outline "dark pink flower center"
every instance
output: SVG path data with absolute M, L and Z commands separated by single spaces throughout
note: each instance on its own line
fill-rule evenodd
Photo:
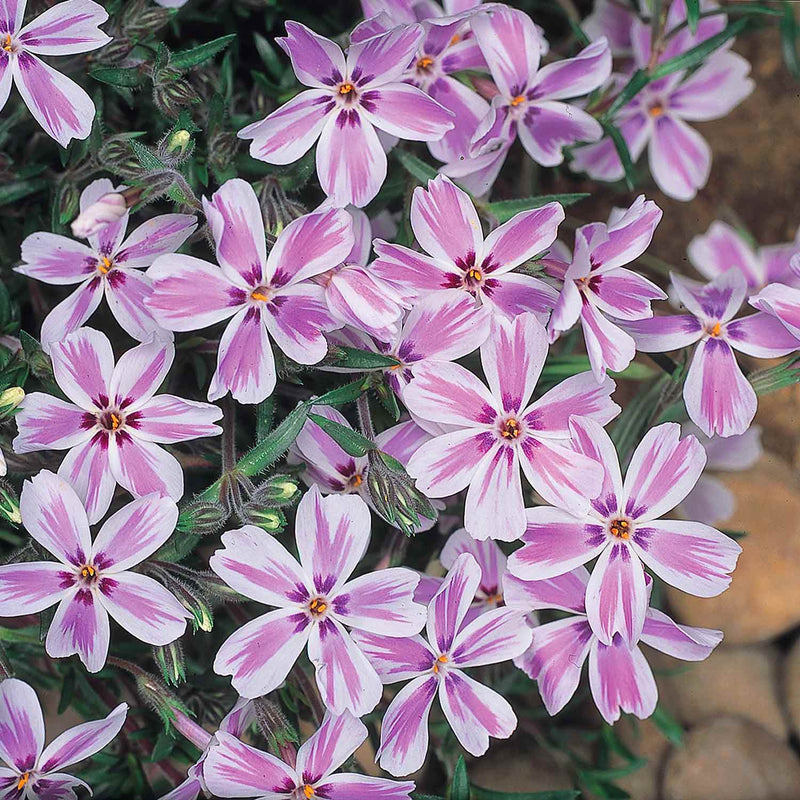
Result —
M 115 408 L 113 409 L 107 409 L 99 414 L 98 417 L 99 424 L 106 430 L 110 432 L 115 432 L 125 425 L 125 416 L 119 409 Z
M 518 420 L 514 417 L 510 417 L 500 424 L 500 436 L 507 440 L 513 440 L 519 438 L 522 432 L 522 428 Z
M 618 539 L 628 540 L 630 538 L 632 531 L 632 526 L 629 520 L 623 518 L 619 518 L 611 521 L 609 525 L 609 531 L 611 535 Z

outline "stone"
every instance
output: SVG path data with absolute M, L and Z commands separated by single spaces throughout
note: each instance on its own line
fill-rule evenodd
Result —
M 636 800 L 660 800 L 660 778 L 664 760 L 671 747 L 670 743 L 651 720 L 637 720 L 628 716 L 623 716 L 613 729 L 628 749 L 638 757 L 647 759 L 647 764 L 626 776 L 613 780 L 614 784 L 625 791 Z M 624 767 L 624 761 L 620 758 L 614 762 L 613 767 Z
M 800 640 L 797 640 L 786 655 L 783 666 L 784 686 L 784 696 L 786 700 L 786 708 L 790 719 L 790 723 L 795 734 L 800 735 Z
M 698 725 L 686 735 L 684 745 L 671 751 L 665 763 L 662 790 L 662 800 L 797 800 L 800 783 L 800 761 L 790 747 L 753 722 L 735 716 L 721 716 Z
M 697 598 L 668 586 L 667 597 L 675 617 L 684 624 L 721 629 L 725 634 L 724 644 L 749 644 L 771 640 L 800 624 L 800 583 L 797 579 L 797 565 L 800 560 L 800 485 L 790 467 L 781 458 L 767 453 L 751 470 L 739 473 L 728 473 L 719 477 L 737 497 L 736 512 L 725 525 L 726 529 L 746 532 L 747 536 L 740 540 L 743 549 L 730 587 L 717 598 Z
M 487 754 L 471 763 L 468 768 L 470 781 L 477 786 L 490 790 L 502 792 L 537 792 L 573 788 L 573 783 L 567 768 L 556 763 L 548 752 L 533 744 L 529 749 L 523 747 L 519 741 L 506 744 L 492 744 Z
M 684 725 L 692 726 L 712 717 L 727 713 L 745 717 L 755 722 L 780 739 L 788 739 L 788 725 L 781 708 L 778 687 L 779 653 L 775 647 L 765 645 L 755 646 L 718 647 L 704 662 L 691 663 L 683 662 L 661 654 L 654 654 L 650 661 L 656 671 L 660 701 L 673 716 Z

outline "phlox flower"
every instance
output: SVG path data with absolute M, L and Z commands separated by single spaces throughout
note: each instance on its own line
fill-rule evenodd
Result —
M 333 495 L 323 498 L 317 486 L 313 486 L 298 505 L 295 528 L 300 564 L 278 542 L 252 525 L 222 535 L 223 548 L 213 555 L 209 565 L 232 589 L 258 602 L 278 607 L 243 626 L 228 638 L 215 657 L 214 672 L 232 676 L 233 687 L 244 697 L 258 697 L 276 689 L 285 679 L 301 652 L 308 646 L 309 657 L 316 668 L 317 683 L 324 703 L 334 714 L 349 710 L 359 716 L 371 712 L 380 699 L 382 688 L 378 674 L 344 627 L 381 632 L 389 636 L 402 637 L 416 634 L 424 623 L 424 608 L 412 602 L 418 576 L 408 568 L 390 568 L 348 580 L 367 550 L 370 534 L 370 513 L 360 497 Z
M 218 737 L 220 733 L 240 738 L 247 730 L 255 719 L 255 711 L 253 701 L 239 698 L 232 709 L 221 721 L 215 734 L 210 734 L 178 710 L 174 711 L 173 725 L 184 736 L 202 750 L 201 757 L 189 768 L 187 779 L 173 790 L 159 799 L 161 800 L 197 800 L 210 794 L 204 775 L 205 762 L 211 749 L 219 744 Z
M 50 345 L 55 380 L 70 402 L 39 392 L 27 394 L 15 419 L 19 432 L 12 444 L 15 453 L 25 453 L 46 450 L 69 450 L 57 471 L 75 490 L 86 508 L 90 523 L 96 523 L 109 508 L 117 483 L 137 498 L 155 491 L 177 500 L 183 495 L 183 472 L 177 459 L 159 446 L 219 434 L 222 429 L 213 423 L 222 417 L 221 409 L 211 404 L 186 400 L 170 394 L 155 395 L 173 363 L 175 352 L 173 343 L 154 340 L 127 351 L 115 364 L 110 342 L 104 334 L 90 328 L 81 328 L 60 342 Z
M 580 319 L 589 358 L 595 378 L 602 381 L 607 369 L 619 372 L 629 365 L 635 354 L 635 343 L 632 337 L 613 323 L 608 317 L 632 320 L 652 317 L 651 300 L 666 299 L 667 295 L 655 284 L 623 266 L 638 258 L 648 247 L 663 213 L 655 204 L 640 197 L 613 222 L 584 225 L 576 231 L 574 257 L 564 276 L 564 285 L 549 322 L 551 342 L 562 332 L 568 330 Z
M 85 139 L 89 136 L 95 116 L 95 106 L 88 94 L 74 82 L 42 61 L 38 56 L 65 56 L 96 50 L 112 40 L 98 26 L 108 20 L 108 14 L 102 6 L 90 0 L 66 0 L 53 6 L 23 27 L 27 0 L 5 0 L 0 6 L 0 111 L 7 102 L 13 81 L 30 112 L 48 135 L 65 148 L 73 138 Z
M 591 13 L 581 21 L 581 28 L 591 41 L 596 41 L 605 37 L 614 56 L 626 57 L 632 55 L 631 28 L 636 15 L 632 8 L 612 0 L 595 0 Z
M 397 335 L 407 303 L 391 285 L 376 274 L 375 270 L 368 266 L 372 245 L 372 231 L 369 219 L 363 211 L 350 206 L 348 211 L 353 221 L 354 245 L 342 264 L 315 277 L 315 281 L 324 286 L 326 303 L 332 316 L 344 325 L 350 325 L 384 342 L 390 341 Z
M 673 273 L 671 279 L 676 296 L 689 313 L 675 316 L 664 316 L 623 323 L 622 327 L 633 337 L 638 350 L 645 352 L 664 352 L 691 346 L 697 342 L 683 388 L 683 397 L 689 417 L 707 436 L 718 435 L 725 437 L 744 433 L 752 422 L 757 406 L 757 395 L 736 362 L 734 350 L 756 358 L 770 358 L 785 355 L 798 349 L 798 340 L 774 317 L 767 313 L 760 312 L 738 319 L 733 319 L 742 306 L 747 293 L 747 285 L 743 274 L 738 270 L 728 270 L 707 284 L 698 283 Z
M 563 148 L 581 142 L 594 142 L 602 137 L 602 127 L 596 119 L 577 106 L 562 101 L 585 95 L 603 85 L 610 76 L 612 61 L 607 41 L 602 39 L 587 46 L 575 57 L 540 66 L 542 39 L 530 17 L 522 11 L 494 3 L 485 13 L 475 14 L 471 26 L 497 88 L 488 113 L 476 130 L 472 141 L 471 158 L 445 166 L 442 171 L 456 179 L 480 171 L 484 191 L 491 186 L 517 136 L 528 155 L 537 163 L 550 168 L 563 162 Z
M 252 140 L 250 152 L 254 158 L 274 164 L 290 164 L 304 155 L 317 140 L 316 165 L 320 183 L 333 205 L 362 207 L 375 197 L 387 175 L 387 159 L 376 129 L 392 136 L 415 141 L 436 141 L 453 126 L 451 113 L 419 89 L 403 82 L 403 74 L 417 50 L 424 33 L 419 25 L 403 25 L 382 34 L 351 44 L 346 57 L 336 43 L 317 35 L 299 22 L 286 22 L 287 36 L 276 40 L 291 59 L 297 79 L 308 88 L 261 121 L 248 126 L 239 132 L 239 138 Z
M 243 743 L 229 733 L 217 733 L 219 744 L 211 748 L 205 763 L 204 772 L 207 785 L 215 797 L 259 797 L 265 800 L 357 800 L 408 800 L 416 784 L 357 774 L 335 773 L 353 754 L 369 735 L 366 726 L 349 712 L 336 716 L 327 713 L 320 727 L 298 750 L 296 764 L 290 765 L 270 754 Z
M 725 49 L 713 53 L 695 72 L 679 71 L 648 84 L 616 115 L 615 121 L 635 162 L 647 147 L 650 171 L 658 187 L 671 198 L 690 201 L 707 182 L 711 166 L 711 150 L 706 140 L 687 123 L 718 119 L 727 115 L 753 91 L 755 83 L 748 77 L 750 65 L 742 56 Z M 599 143 L 578 148 L 573 152 L 572 169 L 586 173 L 594 179 L 613 181 L 622 179 L 624 171 L 612 139 L 606 138 Z M 723 14 L 700 19 L 696 34 L 692 34 L 687 25 L 671 37 L 656 63 L 671 59 L 721 31 L 727 23 Z M 651 60 L 652 26 L 637 18 L 632 21 L 631 44 L 636 68 L 646 68 Z M 675 0 L 669 8 L 665 30 L 669 31 L 686 21 L 686 12 L 684 0 Z
M 176 251 L 196 229 L 197 223 L 195 216 L 182 214 L 167 214 L 150 219 L 138 227 L 126 238 L 128 214 L 126 210 L 119 218 L 87 237 L 89 246 L 57 234 L 40 232 L 29 235 L 22 243 L 22 264 L 15 271 L 47 283 L 59 285 L 80 284 L 74 292 L 50 311 L 42 325 L 41 338 L 43 348 L 49 353 L 51 343 L 60 341 L 83 325 L 91 317 L 105 295 L 111 311 L 125 332 L 140 341 L 146 341 L 154 335 L 167 336 L 144 303 L 152 292 L 151 280 L 139 270 L 150 266 L 158 256 Z M 99 179 L 88 185 L 81 194 L 80 204 L 83 209 L 114 189 L 109 179 Z
M 361 6 L 364 17 L 368 20 L 373 17 L 384 15 L 395 25 L 405 24 L 452 15 L 460 14 L 480 7 L 482 0 L 442 0 L 441 4 L 431 0 L 420 0 L 416 3 L 409 0 L 361 0 Z
M 428 188 L 416 187 L 411 206 L 411 227 L 424 253 L 378 239 L 375 243 L 377 257 L 372 270 L 410 300 L 430 293 L 457 290 L 466 293 L 498 316 L 510 318 L 525 312 L 535 312 L 543 322 L 557 299 L 557 291 L 543 280 L 512 271 L 547 248 L 556 240 L 558 227 L 565 217 L 561 204 L 553 202 L 537 209 L 521 212 L 484 237 L 478 214 L 469 196 L 443 175 L 428 182 Z
M 603 644 L 611 645 L 618 634 L 627 646 L 633 646 L 641 635 L 648 605 L 644 564 L 669 584 L 695 596 L 713 597 L 725 590 L 742 548 L 733 540 L 706 524 L 663 519 L 694 487 L 706 463 L 705 451 L 693 435 L 680 440 L 680 425 L 668 422 L 650 430 L 635 450 L 623 484 L 615 447 L 605 430 L 591 419 L 573 417 L 570 422 L 574 447 L 603 466 L 603 489 L 591 499 L 587 512 L 579 513 L 559 507 L 539 506 L 527 510 L 527 528 L 522 537 L 523 547 L 510 556 L 507 570 L 518 579 L 537 581 L 555 577 L 597 558 L 586 592 L 586 613 L 594 633 Z
M 208 400 L 215 400 L 230 392 L 239 403 L 258 403 L 271 394 L 277 381 L 271 339 L 286 355 L 301 364 L 316 364 L 327 355 L 327 344 L 323 332 L 342 326 L 330 315 L 323 287 L 309 279 L 341 263 L 353 247 L 352 220 L 345 210 L 329 209 L 302 216 L 285 227 L 267 256 L 264 223 L 258 200 L 251 185 L 240 179 L 229 179 L 211 198 L 202 200 L 216 246 L 218 266 L 190 256 L 170 255 L 159 257 L 147 273 L 153 282 L 153 293 L 146 303 L 162 327 L 176 331 L 198 330 L 231 318 L 220 341 L 216 368 L 208 392 Z
M 23 485 L 20 503 L 22 522 L 33 539 L 56 557 L 59 561 L 23 562 L 0 566 L 0 616 L 19 616 L 40 612 L 58 603 L 45 643 L 46 651 L 53 659 L 77 654 L 89 672 L 98 672 L 105 665 L 110 639 L 109 616 L 133 636 L 151 645 L 166 645 L 181 636 L 191 615 L 171 593 L 155 580 L 130 569 L 151 555 L 169 539 L 177 523 L 178 510 L 173 500 L 153 494 L 133 501 L 108 518 L 92 542 L 87 516 L 80 499 L 67 482 L 49 471 L 43 471 Z
M 752 426 L 742 434 L 725 438 L 717 436 L 709 438 L 692 423 L 688 423 L 682 426 L 683 435 L 693 435 L 703 447 L 707 457 L 706 468 L 694 487 L 676 509 L 682 517 L 711 525 L 716 525 L 730 518 L 736 509 L 736 498 L 732 491 L 713 474 L 708 473 L 743 471 L 752 468 L 762 455 L 761 430 L 760 426 Z
M 793 256 L 800 253 L 800 229 L 794 242 L 755 248 L 736 229 L 718 219 L 712 223 L 707 232 L 692 239 L 687 250 L 689 258 L 695 268 L 710 281 L 729 269 L 738 269 L 745 276 L 749 295 L 773 283 L 800 286 L 800 276 L 793 271 L 790 263 Z
M 466 625 L 465 617 L 481 582 L 481 570 L 471 553 L 463 552 L 455 561 L 447 577 L 428 606 L 427 640 L 420 635 L 404 639 L 391 638 L 372 632 L 358 632 L 355 638 L 386 684 L 410 680 L 395 696 L 383 717 L 378 755 L 381 767 L 394 775 L 407 775 L 422 767 L 428 748 L 428 718 L 434 699 L 438 695 L 443 713 L 458 740 L 467 752 L 478 757 L 487 751 L 490 737 L 507 739 L 516 727 L 517 719 L 510 705 L 500 694 L 470 677 L 463 671 L 467 668 L 499 663 L 520 656 L 531 643 L 531 632 L 520 612 L 507 608 L 495 608 Z
M 639 646 L 643 644 L 684 661 L 700 661 L 705 659 L 722 639 L 722 631 L 679 625 L 662 612 L 652 607 L 647 608 L 641 636 L 633 646 L 629 646 L 618 633 L 608 644 L 597 637 L 589 622 L 584 601 L 590 577 L 584 566 L 550 579 L 526 581 L 509 578 L 506 585 L 507 604 L 519 611 L 550 609 L 571 612 L 571 616 L 533 628 L 531 648 L 515 660 L 515 664 L 536 681 L 547 712 L 556 715 L 573 696 L 578 686 L 583 666 L 588 657 L 589 686 L 596 706 L 607 723 L 612 725 L 624 711 L 643 719 L 655 712 L 658 694 L 654 676 Z
M 749 298 L 750 305 L 778 320 L 795 340 L 795 349 L 800 349 L 800 288 L 782 283 L 770 283 L 759 292 Z M 792 268 L 795 275 L 794 282 L 800 277 L 800 253 L 792 258 Z
M 522 314 L 511 323 L 500 319 L 494 322 L 493 333 L 481 349 L 481 361 L 490 389 L 461 365 L 437 362 L 416 367 L 413 381 L 404 389 L 403 398 L 410 411 L 419 418 L 450 426 L 452 431 L 438 436 L 420 447 L 408 463 L 408 473 L 417 479 L 417 487 L 429 497 L 446 497 L 468 487 L 463 525 L 474 538 L 518 539 L 526 529 L 520 465 L 529 484 L 549 502 L 585 509 L 602 485 L 602 469 L 593 459 L 571 448 L 569 420 L 573 414 L 586 415 L 605 425 L 620 411 L 609 396 L 616 386 L 609 377 L 599 384 L 589 372 L 568 378 L 528 405 L 547 356 L 547 332 L 532 314 Z
M 45 724 L 41 707 L 34 689 L 22 680 L 8 678 L 0 682 L 0 761 L 7 766 L 0 766 L 0 795 L 6 800 L 62 800 L 75 797 L 74 788 L 82 787 L 92 792 L 86 782 L 60 771 L 99 752 L 113 740 L 124 724 L 128 708 L 127 703 L 121 703 L 103 719 L 87 722 L 69 728 L 44 748 Z

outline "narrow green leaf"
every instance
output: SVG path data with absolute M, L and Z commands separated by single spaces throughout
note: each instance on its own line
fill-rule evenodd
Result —
M 607 135 L 612 139 L 623 167 L 627 187 L 631 190 L 634 188 L 635 178 L 633 163 L 626 143 L 619 129 L 613 123 L 600 121 Z
M 0 186 L 0 206 L 6 205 L 12 203 L 46 188 L 50 185 L 50 181 L 44 178 L 35 178 L 33 179 L 21 180 L 13 182 Z
M 615 118 L 618 111 L 628 104 L 632 98 L 652 80 L 644 69 L 640 68 L 633 74 L 628 82 L 623 88 L 612 103 L 603 116 L 603 120 L 609 121 Z
M 256 32 L 254 36 L 257 51 L 272 78 L 276 81 L 280 81 L 284 71 L 282 61 L 273 45 L 262 35 Z
M 789 2 L 783 2 L 783 15 L 780 24 L 781 42 L 784 61 L 789 72 L 795 79 L 800 78 L 800 59 L 798 58 L 797 37 L 797 25 L 794 14 L 794 10 Z
M 144 77 L 138 68 L 95 67 L 89 71 L 89 75 L 96 80 L 103 83 L 118 87 L 127 88 L 135 88 L 142 84 Z
M 668 741 L 677 746 L 681 746 L 683 741 L 683 736 L 684 730 L 678 721 L 659 704 L 651 716 L 652 721 Z
M 316 424 L 347 453 L 354 457 L 363 457 L 370 451 L 375 449 L 375 445 L 368 439 L 356 431 L 344 425 L 317 414 L 309 413 L 308 418 Z
M 244 475 L 251 476 L 258 474 L 273 464 L 287 451 L 294 441 L 305 423 L 308 416 L 309 403 L 301 403 L 260 443 L 239 460 L 237 467 Z
M 135 139 L 131 139 L 128 144 L 144 169 L 149 170 L 162 170 L 167 168 L 165 164 L 144 145 Z
M 438 173 L 436 169 L 409 152 L 401 149 L 396 149 L 393 151 L 395 156 L 406 170 L 417 180 L 423 185 L 426 185 L 428 181 L 437 177 Z
M 366 389 L 362 381 L 355 381 L 332 390 L 318 397 L 313 400 L 313 405 L 332 405 L 330 406 L 342 405 L 357 400 Z
M 550 357 L 543 369 L 541 376 L 542 381 L 551 381 L 558 380 L 591 370 L 591 365 L 587 356 L 578 355 Z M 659 373 L 655 369 L 638 362 L 632 362 L 626 369 L 620 372 L 614 372 L 610 373 L 613 377 L 634 380 L 649 380 Z
M 748 376 L 749 381 L 758 395 L 766 395 L 800 382 L 800 357 L 792 356 L 777 365 L 752 372 Z
M 556 194 L 500 201 L 487 204 L 486 208 L 497 220 L 501 224 L 507 221 L 519 212 L 540 208 L 552 202 L 557 202 L 564 206 L 570 206 L 590 196 L 590 193 L 572 193 L 568 194 Z
M 459 756 L 453 774 L 448 795 L 449 800 L 470 800 L 470 789 L 466 766 L 463 756 Z
M 345 346 L 336 346 L 337 358 L 331 363 L 335 366 L 352 369 L 365 370 L 373 370 L 384 369 L 399 366 L 400 362 L 395 358 L 371 351 L 366 351 Z
M 225 49 L 237 38 L 237 34 L 229 34 L 193 48 L 173 54 L 170 60 L 170 66 L 180 69 L 189 69 L 199 65 L 212 58 L 217 54 Z
M 691 32 L 696 33 L 699 21 L 700 9 L 700 4 L 699 0 L 686 0 L 686 13 L 687 23 Z

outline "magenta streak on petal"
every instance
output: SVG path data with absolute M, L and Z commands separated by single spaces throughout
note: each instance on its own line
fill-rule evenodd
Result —
M 48 24 L 37 23 L 35 29 L 35 35 L 27 34 L 20 35 L 20 40 L 29 46 L 36 46 L 42 44 L 44 37 L 50 37 L 51 41 L 43 43 L 52 44 L 52 38 L 63 31 L 67 31 L 73 28 L 78 28 L 87 22 L 96 23 L 97 15 L 91 11 L 83 14 L 77 13 L 72 15 L 54 19 Z M 58 46 L 75 45 L 83 45 L 87 40 L 86 34 L 76 36 L 58 36 Z
M 67 128 L 74 131 L 80 129 L 80 124 L 74 108 L 67 97 L 58 89 L 49 73 L 37 63 L 37 59 L 21 49 L 17 57 L 20 70 L 27 74 L 25 78 L 34 102 L 51 129 L 56 132 Z M 58 111 L 58 116 L 53 115 L 52 111 Z M 46 106 L 41 104 L 46 97 Z

